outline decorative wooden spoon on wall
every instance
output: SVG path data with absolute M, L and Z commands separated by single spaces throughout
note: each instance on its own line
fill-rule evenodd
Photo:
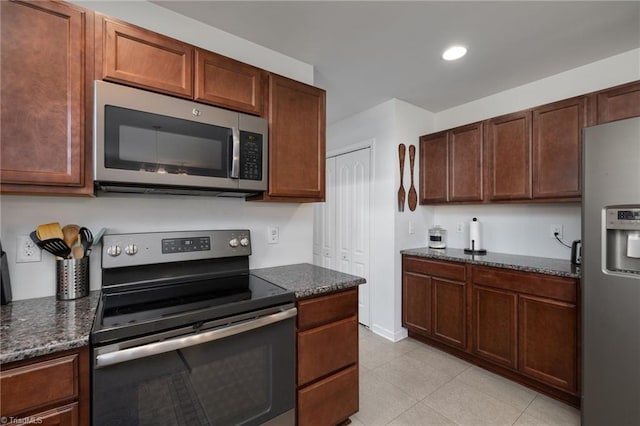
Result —
M 400 187 L 398 191 L 398 212 L 404 212 L 405 196 L 405 191 L 403 183 L 405 156 L 406 149 L 405 145 L 401 143 L 399 146 L 399 153 L 400 175 Z
M 414 185 L 414 173 L 415 155 L 416 147 L 410 144 L 409 149 L 410 171 L 411 183 L 408 195 L 408 203 L 410 211 L 415 211 L 417 204 L 417 194 L 416 189 Z

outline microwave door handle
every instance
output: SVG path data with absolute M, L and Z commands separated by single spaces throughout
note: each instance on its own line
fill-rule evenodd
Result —
M 237 179 L 239 178 L 240 165 L 240 133 L 239 128 L 233 126 L 232 131 L 232 157 L 231 170 L 230 177 Z

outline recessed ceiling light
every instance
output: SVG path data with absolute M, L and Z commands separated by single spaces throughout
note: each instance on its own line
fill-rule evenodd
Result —
M 467 50 L 465 47 L 461 46 L 452 46 L 444 51 L 442 55 L 443 60 L 451 61 L 456 60 L 462 57 L 466 54 Z

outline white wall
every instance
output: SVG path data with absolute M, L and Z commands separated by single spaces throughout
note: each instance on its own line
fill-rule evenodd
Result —
M 37 263 L 15 263 L 16 241 L 18 235 L 28 235 L 40 223 L 59 222 L 63 225 L 73 223 L 88 227 L 95 235 L 101 227 L 106 227 L 110 233 L 149 232 L 158 231 L 247 228 L 251 231 L 253 253 L 250 257 L 250 268 L 256 268 L 303 262 L 312 263 L 312 228 L 313 212 L 311 204 L 290 204 L 246 202 L 242 200 L 207 197 L 146 195 L 106 195 L 93 198 L 4 196 L 0 207 L 1 217 L 1 237 L 3 248 L 8 254 L 8 260 L 14 300 L 55 295 L 55 262 L 53 256 L 46 252 L 42 252 L 42 261 Z M 100 268 L 101 246 L 97 246 L 91 255 L 91 289 L 99 289 L 101 285 Z M 267 229 L 269 225 L 279 226 L 280 244 L 267 244 Z
M 448 247 L 457 248 L 468 248 L 468 223 L 473 217 L 477 217 L 481 224 L 483 247 L 492 252 L 515 254 L 565 259 L 570 259 L 570 249 L 566 247 L 550 236 L 550 225 L 563 225 L 563 241 L 570 245 L 573 240 L 580 239 L 581 232 L 580 225 L 580 214 L 581 208 L 579 202 L 553 205 L 537 204 L 490 205 L 464 206 L 444 206 L 435 208 L 435 212 L 433 218 L 434 224 L 438 224 L 447 230 Z M 464 229 L 462 233 L 457 233 L 457 223 L 463 223 Z
M 140 0 L 132 1 L 103 1 L 69 0 L 78 5 L 168 36 L 185 42 L 288 77 L 309 84 L 313 84 L 313 66 L 257 44 L 184 16 L 152 3 Z
M 399 249 L 424 245 L 428 219 L 426 210 L 418 209 L 411 213 L 405 205 L 405 213 L 397 213 L 397 194 L 399 185 L 398 144 L 402 142 L 408 145 L 415 142 L 419 135 L 430 131 L 433 127 L 433 117 L 429 112 L 399 100 L 394 99 L 331 125 L 327 129 L 327 151 L 332 151 L 368 140 L 373 139 L 372 155 L 373 185 L 372 217 L 374 233 L 371 237 L 371 268 L 370 277 L 371 301 L 371 327 L 373 331 L 392 340 L 398 340 L 406 335 L 406 330 L 402 329 L 400 320 L 401 294 Z M 405 176 L 405 187 L 408 193 L 409 185 L 409 162 L 407 153 Z M 411 235 L 407 234 L 409 221 L 414 223 L 415 233 Z M 407 230 L 399 240 L 396 234 L 399 228 Z

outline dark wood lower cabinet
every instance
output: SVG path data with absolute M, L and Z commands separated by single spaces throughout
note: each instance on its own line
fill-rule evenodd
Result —
M 474 327 L 473 350 L 474 354 L 496 363 L 512 368 L 517 368 L 517 293 L 473 285 L 473 323 Z
M 358 290 L 355 288 L 322 296 L 312 297 L 298 301 L 297 334 L 297 424 L 301 426 L 311 425 L 332 426 L 342 423 L 359 410 L 358 363 Z
M 403 255 L 403 324 L 408 330 L 410 336 L 548 395 L 576 406 L 580 404 L 580 331 L 579 281 L 575 279 L 521 271 L 442 261 Z
M 519 328 L 519 369 L 522 373 L 572 393 L 577 393 L 577 345 L 578 341 L 576 308 L 574 304 L 543 298 L 521 295 L 519 299 L 519 311 L 520 315 Z
M 434 278 L 432 279 L 433 301 L 433 337 L 441 340 L 446 343 L 463 348 L 466 348 L 466 314 L 465 309 L 466 305 L 465 288 L 465 283 L 454 281 Z
M 89 347 L 82 348 L 2 365 L 0 373 L 0 416 L 17 419 L 14 423 L 68 426 L 89 425 L 90 421 L 89 406 L 90 402 L 89 377 Z

